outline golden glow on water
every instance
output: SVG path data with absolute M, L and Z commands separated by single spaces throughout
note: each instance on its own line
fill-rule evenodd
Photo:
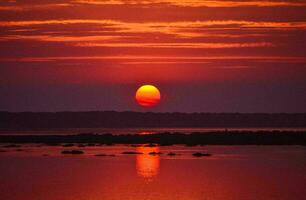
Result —
M 159 152 L 159 147 L 137 147 L 136 150 L 138 152 L 144 153 L 136 156 L 136 170 L 138 175 L 144 178 L 149 180 L 151 179 L 158 174 L 160 166 L 160 156 L 158 155 L 149 155 L 150 152 Z
M 302 199 L 306 196 L 305 185 L 305 176 L 300 172 L 306 172 L 305 157 L 306 149 L 302 146 L 264 146 L 260 147 L 252 145 L 234 146 L 225 146 L 213 145 L 190 147 L 179 145 L 155 147 L 135 147 L 117 145 L 86 147 L 83 155 L 59 155 L 64 147 L 60 146 L 49 146 L 43 145 L 39 147 L 35 144 L 30 146 L 22 145 L 23 151 L 18 151 L 14 148 L 0 148 L 8 152 L 0 152 L 0 175 L 1 179 L 0 190 L 0 200 L 30 200 L 34 199 L 53 200 L 120 200 L 124 199 L 135 200 L 201 200 L 205 199 L 222 200 L 277 199 L 285 200 Z M 199 151 L 213 153 L 212 158 L 194 158 L 191 153 Z M 122 151 L 135 151 L 145 153 L 140 155 L 122 155 Z M 151 151 L 165 153 L 161 156 L 148 155 Z M 112 154 L 117 156 L 93 156 L 99 153 Z M 166 155 L 170 152 L 177 153 L 177 156 L 170 157 Z
M 154 132 L 152 131 L 144 131 L 137 133 L 140 135 L 147 135 L 154 134 Z

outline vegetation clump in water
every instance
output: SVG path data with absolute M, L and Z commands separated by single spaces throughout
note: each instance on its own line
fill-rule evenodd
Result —
M 84 154 L 84 152 L 80 150 L 65 150 L 60 153 L 65 154 L 73 154 L 75 155 L 80 154 Z
M 197 152 L 192 154 L 192 155 L 196 157 L 207 157 L 212 156 L 212 154 L 206 153 Z
M 149 152 L 149 155 L 161 155 L 163 153 L 159 152 Z
M 144 154 L 142 152 L 128 151 L 124 152 L 121 153 L 123 154 L 131 154 L 129 155 L 138 154 Z

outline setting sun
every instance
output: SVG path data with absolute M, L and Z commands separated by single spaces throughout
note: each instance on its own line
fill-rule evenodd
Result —
M 149 107 L 157 105 L 160 101 L 161 97 L 160 92 L 157 87 L 156 87 L 152 85 L 143 85 L 137 90 L 136 95 L 135 97 L 138 104 L 142 106 Z
M 306 199 L 306 0 L 0 0 L 0 196 L 2 200 L 184 200 L 212 199 L 217 200 L 295 200 Z

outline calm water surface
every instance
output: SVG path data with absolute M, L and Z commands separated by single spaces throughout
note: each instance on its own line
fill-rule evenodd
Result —
M 3 152 L 0 153 L 0 199 L 7 200 L 120 200 L 124 199 L 133 200 L 203 200 L 279 200 L 289 200 L 305 199 L 306 193 L 306 147 L 298 146 L 199 146 L 195 147 L 175 146 L 151 147 L 134 147 L 121 145 L 85 147 L 38 146 L 36 144 L 13 148 L 0 147 Z M 63 155 L 59 152 L 65 149 L 83 149 L 84 155 Z M 192 152 L 210 152 L 214 156 L 197 158 L 192 156 Z M 145 153 L 138 155 L 122 155 L 122 151 L 135 151 Z M 96 157 L 99 153 L 115 155 L 116 156 Z M 147 154 L 152 151 L 164 153 L 154 156 Z M 179 155 L 170 157 L 166 154 L 172 151 Z

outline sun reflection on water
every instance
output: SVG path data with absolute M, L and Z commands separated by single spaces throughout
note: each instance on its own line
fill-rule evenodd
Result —
M 140 135 L 147 135 L 154 134 L 154 132 L 152 131 L 144 131 L 137 133 Z
M 158 174 L 160 166 L 160 157 L 157 155 L 149 155 L 150 152 L 159 152 L 159 147 L 146 147 L 142 146 L 136 148 L 136 151 L 144 154 L 138 154 L 136 157 L 136 170 L 138 175 L 148 180 L 152 180 L 152 178 Z

